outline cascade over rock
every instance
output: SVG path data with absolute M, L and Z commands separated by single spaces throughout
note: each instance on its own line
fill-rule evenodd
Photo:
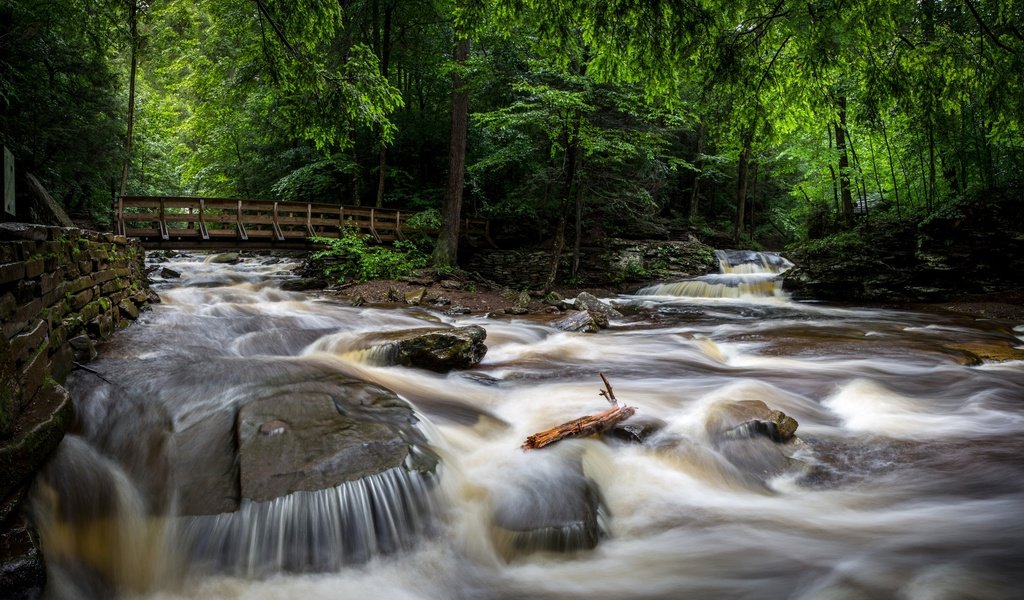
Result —
M 781 274 L 793 267 L 793 263 L 778 254 L 749 251 L 727 250 L 714 250 L 718 261 L 720 274 L 710 274 L 669 283 L 657 284 L 639 290 L 638 295 L 668 296 L 711 298 L 769 297 L 783 296 Z
M 479 363 L 487 352 L 487 346 L 483 343 L 486 336 L 486 330 L 476 324 L 464 327 L 450 328 L 422 329 L 375 334 L 364 341 L 371 343 L 370 361 L 385 365 L 399 365 L 417 367 L 440 372 L 445 372 L 455 369 L 471 368 Z
M 248 403 L 240 409 L 237 420 L 240 467 L 240 490 L 242 498 L 257 501 L 266 501 L 298 491 L 312 491 L 324 489 L 402 466 L 414 450 L 407 439 L 416 434 L 409 425 L 415 421 L 410 407 L 386 389 L 354 381 L 334 393 L 299 392 L 262 398 Z M 429 459 L 416 464 L 422 470 L 431 470 L 437 459 Z M 416 456 L 425 457 L 423 449 L 419 448 Z

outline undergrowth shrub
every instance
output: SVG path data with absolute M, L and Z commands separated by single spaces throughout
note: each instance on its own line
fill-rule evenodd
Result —
M 415 244 L 410 242 L 396 241 L 392 247 L 367 243 L 371 236 L 347 227 L 339 238 L 313 237 L 311 241 L 323 247 L 312 254 L 313 261 L 323 261 L 325 265 L 323 271 L 325 276 L 343 281 L 350 278 L 364 281 L 376 279 L 394 279 L 406 275 L 429 264 L 429 256 Z

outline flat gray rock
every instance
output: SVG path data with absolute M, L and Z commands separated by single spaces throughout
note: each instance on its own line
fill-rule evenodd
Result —
M 282 394 L 254 400 L 238 410 L 237 431 L 239 448 L 241 497 L 255 501 L 266 501 L 298 491 L 313 491 L 329 488 L 403 465 L 414 451 L 409 441 L 415 419 L 411 408 L 390 391 L 365 383 L 352 381 L 335 393 L 308 391 L 291 394 L 282 389 Z

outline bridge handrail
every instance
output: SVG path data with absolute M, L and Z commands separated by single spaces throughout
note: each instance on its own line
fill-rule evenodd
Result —
M 338 237 L 347 225 L 369 234 L 378 243 L 404 239 L 407 233 L 437 233 L 440 229 L 409 226 L 408 221 L 414 212 L 395 209 L 290 201 L 171 196 L 165 197 L 139 196 L 123 196 L 118 199 L 115 216 L 117 232 L 122 235 L 160 241 L 191 239 L 200 247 L 203 241 L 214 240 L 247 242 L 254 240 L 278 242 L 305 240 L 313 236 Z M 487 220 L 467 218 L 461 222 L 462 236 L 469 238 L 481 238 L 493 246 Z M 150 227 L 128 227 L 133 223 L 149 223 Z

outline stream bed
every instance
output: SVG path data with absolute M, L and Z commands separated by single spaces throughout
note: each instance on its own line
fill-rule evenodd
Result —
M 686 598 L 917 599 L 1018 597 L 1024 580 L 1024 361 L 984 361 L 985 349 L 1022 347 L 1023 326 L 950 315 L 792 302 L 771 281 L 778 263 L 742 259 L 730 269 L 741 284 L 714 277 L 609 299 L 624 315 L 596 334 L 568 333 L 550 326 L 555 316 L 448 316 L 439 308 L 353 307 L 332 298 L 280 290 L 296 265 L 283 259 L 248 258 L 235 265 L 212 263 L 203 255 L 183 255 L 166 264 L 183 275 L 155 285 L 163 301 L 101 349 L 100 357 L 70 379 L 77 422 L 32 493 L 49 572 L 49 598 L 227 598 L 562 599 Z M 389 427 L 398 446 L 410 448 L 381 471 L 335 485 L 273 497 L 280 473 L 254 477 L 278 458 L 254 446 L 263 436 L 293 435 L 291 418 L 266 417 L 284 403 L 299 403 L 300 418 L 321 424 L 302 401 L 318 398 L 361 427 Z M 477 367 L 446 373 L 374 363 L 358 341 L 384 332 L 451 325 L 484 327 L 488 351 Z M 636 408 L 635 426 L 601 438 L 572 439 L 532 452 L 519 448 L 528 435 L 607 407 L 599 373 L 605 373 L 620 402 Z M 748 430 L 768 409 L 781 411 L 800 423 L 794 439 L 782 441 Z M 307 445 L 335 446 L 337 431 L 309 427 Z M 308 462 L 304 478 L 323 475 Z

